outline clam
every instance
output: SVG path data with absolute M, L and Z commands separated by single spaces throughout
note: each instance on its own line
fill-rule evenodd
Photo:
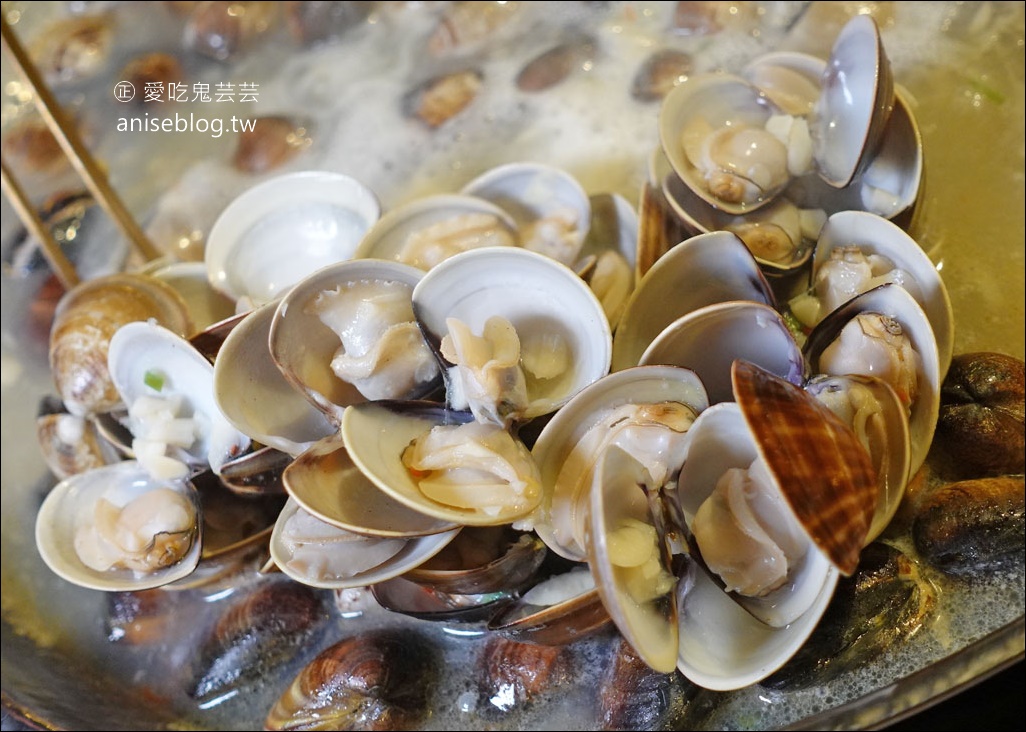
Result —
M 453 623 L 472 626 L 458 631 L 470 635 L 478 635 L 483 622 L 488 620 L 496 611 L 509 603 L 513 593 L 507 590 L 469 594 L 445 592 L 424 584 L 399 576 L 374 584 L 369 590 L 379 606 L 393 612 L 422 620 L 445 623 L 451 629 Z
M 812 268 L 812 287 L 810 293 L 794 298 L 790 304 L 792 312 L 806 325 L 812 327 L 830 312 L 855 296 L 885 282 L 894 282 L 910 292 L 927 315 L 938 345 L 941 374 L 946 374 L 953 348 L 953 315 L 947 291 L 936 267 L 915 240 L 893 223 L 872 213 L 861 211 L 844 211 L 830 215 L 821 231 L 816 244 Z
M 455 537 L 459 529 L 409 539 L 363 535 L 341 529 L 324 522 L 304 510 L 290 497 L 278 518 L 270 539 L 271 556 L 277 566 L 293 580 L 315 587 L 333 589 L 359 587 L 373 584 L 396 577 L 426 561 Z
M 411 294 L 424 273 L 414 267 L 397 262 L 372 259 L 356 259 L 324 267 L 301 280 L 283 297 L 274 314 L 268 339 L 271 356 L 288 382 L 337 424 L 346 405 L 370 399 L 414 399 L 432 392 L 440 383 L 438 366 L 415 321 Z
M 334 433 L 336 428 L 327 415 L 309 402 L 284 376 L 272 358 L 268 342 L 274 316 L 279 301 L 275 300 L 253 310 L 232 329 L 219 350 L 213 369 L 213 385 L 216 402 L 224 417 L 240 431 L 254 440 L 293 456 L 303 452 L 318 440 Z
M 568 266 L 572 266 L 577 260 L 589 230 L 591 214 L 589 197 L 574 177 L 559 169 L 545 164 L 520 162 L 502 165 L 487 171 L 465 185 L 460 193 L 490 201 L 509 213 L 517 228 L 520 246 L 546 255 Z
M 237 693 L 243 685 L 254 682 L 299 651 L 328 617 L 323 599 L 310 587 L 282 579 L 264 583 L 250 592 L 231 600 L 208 633 L 201 641 L 197 670 L 187 690 L 190 697 L 205 705 L 214 703 Z
M 289 494 L 300 507 L 322 521 L 348 531 L 384 537 L 409 538 L 450 531 L 457 528 L 454 523 L 434 518 L 400 503 L 378 488 L 354 463 L 340 435 L 336 435 L 320 441 L 298 456 L 284 471 L 283 480 Z
M 117 25 L 115 15 L 109 11 L 75 16 L 56 21 L 39 34 L 30 51 L 33 60 L 51 84 L 64 84 L 85 80 L 98 74 L 107 64 L 115 38 Z
M 611 362 L 611 338 L 608 320 L 596 296 L 575 273 L 552 259 L 521 248 L 482 248 L 456 255 L 430 270 L 413 290 L 413 308 L 426 339 L 446 363 L 447 397 L 455 408 L 469 407 L 479 419 L 505 424 L 522 422 L 553 412 L 585 386 L 607 373 Z
M 483 75 L 475 69 L 464 69 L 428 78 L 403 96 L 402 104 L 406 116 L 419 120 L 430 129 L 437 128 L 456 116 L 472 103 L 477 96 L 483 82 Z
M 428 715 L 428 697 L 439 654 L 427 638 L 415 631 L 394 629 L 378 629 L 343 639 L 323 650 L 299 673 L 269 711 L 265 724 L 268 730 L 306 729 L 321 726 L 356 730 L 407 729 L 420 723 Z
M 413 510 L 441 520 L 463 525 L 478 526 L 498 525 L 521 519 L 534 509 L 540 497 L 537 470 L 526 447 L 501 426 L 477 422 L 467 413 L 458 413 L 431 402 L 366 402 L 348 407 L 342 419 L 342 435 L 352 460 L 381 490 Z
M 200 558 L 200 507 L 195 488 L 187 481 L 154 479 L 137 461 L 124 461 L 73 476 L 57 484 L 46 497 L 36 518 L 36 544 L 41 556 L 52 571 L 68 581 L 81 586 L 106 591 L 136 591 L 165 585 L 185 577 L 194 571 Z
M 462 594 L 483 594 L 500 591 L 517 592 L 534 580 L 537 571 L 547 553 L 543 543 L 533 534 L 515 531 L 510 526 L 480 527 L 468 526 L 438 554 L 404 575 L 406 579 L 442 592 Z
M 587 529 L 589 493 L 599 455 L 609 442 L 635 446 L 639 454 L 650 453 L 653 461 L 664 463 L 672 457 L 665 454 L 680 438 L 694 416 L 709 404 L 705 389 L 692 371 L 670 366 L 644 366 L 615 372 L 586 387 L 557 412 L 541 431 L 531 451 L 541 473 L 543 492 L 541 503 L 531 518 L 534 529 L 552 551 L 572 561 L 583 561 L 588 557 L 585 536 Z
M 665 48 L 654 52 L 643 62 L 634 75 L 631 86 L 631 95 L 636 101 L 649 102 L 661 101 L 671 89 L 681 83 L 691 72 L 693 65 L 692 56 L 682 51 L 671 48 Z
M 516 224 L 505 211 L 493 204 L 476 197 L 451 194 L 439 194 L 421 198 L 389 211 L 372 228 L 358 245 L 353 258 L 371 258 L 393 260 L 427 270 L 454 254 L 474 248 L 489 246 L 513 246 L 517 244 Z
M 892 72 L 875 21 L 868 15 L 856 15 L 844 25 L 835 41 L 821 81 L 821 92 L 810 120 L 810 126 L 820 175 L 831 185 L 838 188 L 846 186 L 868 163 L 875 151 L 894 105 L 894 88 Z
M 663 100 L 659 121 L 659 128 L 662 147 L 674 170 L 693 192 L 709 204 L 732 214 L 746 213 L 766 204 L 785 189 L 793 174 L 805 172 L 805 165 L 795 170 L 788 159 L 793 155 L 787 145 L 766 129 L 766 122 L 778 111 L 767 97 L 741 77 L 725 74 L 694 75 L 671 90 Z
M 237 146 L 232 161 L 234 167 L 243 172 L 259 174 L 271 171 L 287 163 L 311 145 L 310 122 L 279 115 L 256 117 L 251 127 L 240 132 Z
M 564 646 L 547 646 L 516 641 L 499 635 L 492 635 L 486 640 L 476 665 L 476 675 L 480 697 L 498 711 L 508 712 L 546 693 L 557 693 L 559 686 L 568 684 L 573 678 L 575 670 L 572 656 Z
M 108 360 L 111 377 L 121 399 L 128 409 L 127 423 L 133 434 L 132 452 L 140 462 L 156 474 L 184 476 L 191 470 L 211 468 L 216 474 L 228 460 L 249 449 L 250 439 L 233 428 L 221 413 L 214 398 L 213 367 L 189 342 L 164 327 L 148 322 L 134 322 L 121 327 L 111 339 Z
M 174 289 L 150 276 L 124 273 L 105 276 L 86 281 L 66 293 L 58 304 L 50 334 L 49 362 L 57 390 L 70 413 L 82 415 L 110 411 L 120 406 L 122 402 L 111 379 L 107 364 L 110 339 L 123 324 L 154 319 L 180 335 L 187 335 L 192 328 L 184 301 Z
M 686 239 L 657 260 L 639 281 L 626 304 L 613 340 L 612 369 L 617 371 L 638 365 L 643 354 L 655 338 L 676 319 L 704 306 L 725 301 L 746 300 L 774 306 L 774 296 L 755 259 L 737 236 L 727 232 L 711 232 Z
M 911 451 L 907 410 L 891 387 L 881 379 L 872 376 L 854 375 L 834 376 L 816 375 L 805 384 L 805 389 L 851 427 L 869 454 L 878 480 L 878 495 L 877 504 L 866 540 L 867 544 L 877 538 L 892 520 L 903 498 L 910 477 Z
M 599 300 L 606 314 L 612 329 L 617 327 L 629 297 L 634 290 L 639 232 L 638 215 L 633 206 L 618 194 L 597 194 L 589 197 L 591 209 L 591 223 L 578 260 L 574 263 L 573 268 L 589 286 Z
M 575 566 L 568 571 L 559 572 L 536 584 L 518 598 L 489 617 L 488 629 L 515 640 L 543 645 L 565 645 L 607 630 L 611 627 L 611 620 L 595 586 L 594 578 L 587 568 Z
M 702 307 L 679 318 L 664 329 L 646 349 L 639 360 L 640 366 L 657 364 L 680 366 L 694 371 L 703 382 L 711 403 L 733 400 L 733 390 L 730 379 L 730 367 L 734 359 L 741 358 L 764 368 L 794 384 L 801 384 L 804 379 L 804 361 L 801 350 L 783 318 L 772 307 L 757 302 L 730 301 Z
M 245 191 L 227 206 L 214 223 L 207 240 L 205 258 L 208 276 L 214 287 L 236 301 L 242 300 L 244 309 L 267 302 L 280 296 L 299 280 L 326 265 L 352 258 L 361 237 L 379 217 L 380 206 L 374 193 L 357 180 L 343 174 L 320 171 L 302 171 L 270 178 Z
M 517 74 L 515 82 L 518 89 L 523 92 L 534 93 L 544 91 L 567 79 L 575 71 L 587 71 L 593 67 L 596 54 L 596 40 L 589 36 L 583 36 L 559 44 L 536 56 L 525 64 Z
M 36 421 L 37 439 L 46 464 L 58 480 L 117 461 L 120 457 L 116 449 L 105 439 L 97 428 L 96 421 L 68 413 L 56 399 L 50 397 L 43 400 L 40 405 L 40 413 Z
M 826 609 L 839 575 L 854 572 L 876 503 L 876 480 L 868 454 L 848 427 L 804 390 L 741 360 L 733 368 L 736 401 L 717 404 L 702 412 L 687 434 L 685 458 L 676 487 L 680 507 L 700 550 L 702 561 L 725 581 L 747 612 L 731 600 L 705 573 L 693 572 L 680 584 L 680 643 L 677 667 L 694 683 L 713 690 L 737 689 L 764 678 L 782 665 L 805 641 Z M 746 512 L 762 529 L 743 538 L 737 523 Z M 747 544 L 759 536 L 760 548 Z
M 857 296 L 834 311 L 810 332 L 804 350 L 810 374 L 839 375 L 858 374 L 879 377 L 892 387 L 909 413 L 909 433 L 911 449 L 910 476 L 923 465 L 937 425 L 940 400 L 941 372 L 937 341 L 925 312 L 906 290 L 888 282 Z
M 274 24 L 277 8 L 273 3 L 258 1 L 235 3 L 215 1 L 196 3 L 189 13 L 183 32 L 182 42 L 184 47 L 191 52 L 222 62 L 232 59 Z

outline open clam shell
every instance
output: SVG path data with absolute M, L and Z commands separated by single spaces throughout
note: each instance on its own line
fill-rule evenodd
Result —
M 213 324 L 224 320 L 235 314 L 235 305 L 232 300 L 213 288 L 207 276 L 205 264 L 201 262 L 169 262 L 154 268 L 151 273 L 153 277 L 166 283 L 179 292 L 187 306 L 190 317 L 196 329 L 204 329 Z
M 503 318 L 513 326 L 520 343 L 520 362 L 523 366 L 529 354 L 539 353 L 544 361 L 550 349 L 566 362 L 556 373 L 527 379 L 526 404 L 516 419 L 525 421 L 557 410 L 576 393 L 609 372 L 612 342 L 609 322 L 597 297 L 573 271 L 548 257 L 521 248 L 497 247 L 469 251 L 454 256 L 429 271 L 413 289 L 414 311 L 428 342 L 438 351 L 443 337 L 449 332 L 448 319 L 457 319 L 475 335 L 483 333 L 487 321 L 495 316 Z
M 204 258 L 209 278 L 214 287 L 236 301 L 244 297 L 246 302 L 257 305 L 273 300 L 302 278 L 328 264 L 352 258 L 361 238 L 380 215 L 380 204 L 372 191 L 355 179 L 343 174 L 320 171 L 303 171 L 274 177 L 247 190 L 228 205 L 212 227 L 206 245 Z
M 569 560 L 584 561 L 587 557 L 584 534 L 589 510 L 587 491 L 596 456 L 590 453 L 582 442 L 586 435 L 619 407 L 632 404 L 655 404 L 665 402 L 681 402 L 697 414 L 708 405 L 708 397 L 702 383 L 692 371 L 671 366 L 642 366 L 615 372 L 597 381 L 579 393 L 554 415 L 541 431 L 532 449 L 532 454 L 541 474 L 543 493 L 541 504 L 531 517 L 536 531 L 550 549 Z
M 566 171 L 541 163 L 519 162 L 502 165 L 485 172 L 468 183 L 461 190 L 461 194 L 474 196 L 490 201 L 509 213 L 517 227 L 520 246 L 549 256 L 570 267 L 576 260 L 589 231 L 591 219 L 590 199 L 578 181 Z
M 438 194 L 420 198 L 388 211 L 367 233 L 356 249 L 354 258 L 372 258 L 396 261 L 427 270 L 454 254 L 464 250 L 484 246 L 515 246 L 518 242 L 516 223 L 505 210 L 491 202 L 474 196 L 453 194 Z
M 84 587 L 105 591 L 136 591 L 165 585 L 188 576 L 196 567 L 201 555 L 200 512 L 199 501 L 194 487 L 186 481 L 155 480 L 138 462 L 128 460 L 73 476 L 57 484 L 46 497 L 37 515 L 35 532 L 37 548 L 51 570 L 68 581 Z M 182 496 L 194 508 L 195 522 L 181 536 L 188 544 L 188 548 L 178 561 L 144 572 L 126 568 L 96 569 L 84 562 L 76 548 L 80 531 L 88 532 L 96 517 L 98 501 L 103 499 L 119 509 L 156 489 L 169 489 Z M 132 525 L 141 532 L 146 528 Z
M 821 92 L 820 84 L 826 64 L 822 58 L 803 53 L 782 51 L 762 54 L 747 64 L 741 72 L 742 76 L 759 89 L 784 113 L 795 116 L 805 116 L 813 111 Z
M 676 585 L 661 497 L 658 492 L 651 494 L 644 486 L 651 478 L 645 465 L 614 444 L 600 455 L 588 502 L 589 526 L 588 538 L 589 564 L 596 579 L 596 587 L 609 614 L 625 639 L 650 668 L 663 673 L 672 673 L 677 663 L 678 627 L 676 600 Z
M 821 81 L 821 92 L 811 119 L 810 125 L 819 175 L 831 185 L 838 188 L 846 187 L 868 162 L 875 151 L 894 105 L 894 89 L 892 73 L 875 20 L 869 15 L 856 15 L 846 23 L 835 41 Z
M 302 508 L 324 522 L 352 532 L 374 536 L 408 538 L 450 531 L 457 527 L 454 523 L 435 518 L 404 505 L 379 488 L 358 468 L 350 456 L 340 434 L 320 441 L 296 458 L 284 471 L 283 478 L 288 493 Z
M 867 545 L 878 537 L 890 522 L 901 503 L 910 476 L 911 454 L 907 411 L 890 386 L 876 377 L 855 375 L 835 376 L 818 375 L 805 384 L 805 388 L 853 428 L 870 455 L 877 478 L 878 491 L 876 509 L 865 541 Z
M 204 467 L 208 465 L 217 473 L 226 461 L 248 450 L 251 438 L 237 430 L 226 420 L 214 398 L 213 367 L 188 341 L 160 325 L 148 322 L 134 322 L 121 327 L 111 339 L 108 360 L 111 377 L 124 403 L 130 407 L 140 398 L 179 395 L 183 398 L 181 417 L 193 419 L 197 426 L 197 437 L 185 450 L 192 466 Z
M 640 280 L 626 305 L 613 340 L 612 371 L 618 371 L 638 365 L 644 352 L 658 335 L 676 319 L 704 306 L 726 301 L 747 300 L 773 306 L 775 301 L 772 291 L 752 254 L 736 235 L 720 231 L 694 236 L 678 244 L 656 261 Z
M 756 131 L 761 135 L 767 120 L 778 111 L 768 97 L 742 77 L 724 73 L 693 75 L 672 89 L 664 99 L 660 110 L 659 129 L 662 148 L 677 176 L 699 197 L 709 205 L 734 215 L 753 211 L 766 204 L 783 191 L 789 181 L 786 148 L 778 141 L 772 148 L 777 154 L 758 163 L 758 171 L 766 173 L 764 180 L 754 181 L 749 170 L 753 163 L 752 155 L 740 151 L 735 155 L 728 149 L 721 157 L 708 151 L 715 142 L 704 143 L 700 140 L 709 140 L 721 130 Z M 715 176 L 721 172 L 731 174 L 732 184 L 724 180 L 722 187 Z M 750 153 L 756 147 L 740 141 Z
M 838 308 L 816 326 L 810 334 L 804 348 L 810 374 L 824 373 L 839 375 L 835 368 L 825 369 L 822 364 L 824 351 L 837 339 L 843 328 L 861 314 L 878 314 L 895 321 L 918 357 L 917 363 L 911 364 L 902 359 L 897 364 L 913 367 L 918 392 L 909 403 L 911 395 L 898 393 L 909 410 L 909 429 L 911 445 L 910 474 L 915 474 L 923 464 L 930 447 L 939 415 L 941 374 L 938 346 L 930 321 L 924 311 L 910 294 L 897 284 L 881 285 L 854 298 Z M 872 351 L 866 345 L 874 342 L 867 339 L 858 350 L 859 358 L 846 359 L 846 373 L 879 376 L 889 379 L 881 368 L 881 362 L 866 358 Z
M 290 497 L 276 522 L 270 540 L 271 556 L 277 566 L 292 579 L 311 586 L 329 589 L 340 589 L 366 586 L 394 578 L 412 569 L 436 554 L 455 537 L 460 528 L 411 539 L 360 536 L 329 525 L 308 514 Z M 299 528 L 290 528 L 290 522 L 297 517 L 302 523 Z
M 858 211 L 843 211 L 831 215 L 821 232 L 813 259 L 813 280 L 834 251 L 842 247 L 857 246 L 864 255 L 876 254 L 887 258 L 899 270 L 911 276 L 912 281 L 907 288 L 926 313 L 936 339 L 942 377 L 946 373 L 952 357 L 954 336 L 953 314 L 949 296 L 937 268 L 915 240 L 895 224 L 874 214 Z
M 746 301 L 731 301 L 706 306 L 681 317 L 669 325 L 652 341 L 639 360 L 640 365 L 665 364 L 694 370 L 705 386 L 711 403 L 734 400 L 730 373 L 733 360 L 740 358 L 756 364 L 796 385 L 803 383 L 805 365 L 801 349 L 780 314 L 768 305 Z
M 419 477 L 414 476 L 403 461 L 404 452 L 416 440 L 424 436 L 437 426 L 473 423 L 470 413 L 456 412 L 433 402 L 389 402 L 377 401 L 353 405 L 346 409 L 341 426 L 342 435 L 352 460 L 367 477 L 383 491 L 396 500 L 414 510 L 443 521 L 472 526 L 489 526 L 512 522 L 527 515 L 537 504 L 537 496 L 525 495 L 500 507 L 472 501 L 472 505 L 457 505 L 432 499 L 422 490 Z M 506 468 L 517 469 L 505 456 L 494 455 L 501 464 L 503 475 L 507 475 Z M 521 459 L 529 461 L 529 453 L 515 438 L 511 438 L 515 446 L 519 446 Z M 480 446 L 473 451 L 476 459 L 485 448 Z M 463 484 L 469 491 L 475 484 Z
M 437 367 L 413 317 L 412 292 L 424 273 L 419 269 L 398 262 L 373 259 L 355 259 L 326 266 L 300 281 L 282 298 L 273 316 L 268 339 L 271 356 L 288 382 L 335 423 L 340 422 L 343 409 L 351 404 L 377 398 L 412 399 L 426 395 L 440 384 Z
M 252 439 L 293 456 L 298 455 L 320 439 L 336 432 L 337 428 L 324 412 L 315 407 L 284 376 L 270 355 L 269 338 L 278 301 L 272 301 L 252 310 L 231 331 L 220 348 L 213 369 L 213 385 L 216 402 L 224 416 L 240 431 Z

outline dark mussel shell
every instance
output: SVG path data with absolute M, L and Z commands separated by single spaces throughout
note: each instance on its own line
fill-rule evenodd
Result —
M 1026 369 L 1022 360 L 999 353 L 979 352 L 954 356 L 941 388 L 941 404 L 937 429 L 937 444 L 950 460 L 951 466 L 961 478 L 972 478 L 1023 473 L 1026 468 L 1026 429 L 1023 422 L 1026 417 Z
M 688 703 L 698 689 L 678 671 L 668 674 L 657 672 L 647 665 L 621 636 L 612 646 L 612 656 L 600 682 L 598 703 L 599 721 L 603 729 L 614 730 L 685 729 L 681 717 L 688 709 Z
M 566 646 L 545 646 L 514 641 L 499 635 L 490 635 L 485 643 L 478 661 L 479 692 L 483 708 L 508 712 L 558 686 L 569 683 L 574 677 L 574 667 L 572 658 Z
M 912 636 L 923 627 L 936 604 L 936 589 L 919 572 L 917 566 L 910 557 L 890 545 L 874 541 L 863 550 L 855 574 L 839 582 L 832 600 L 818 625 L 802 648 L 779 670 L 759 683 L 764 687 L 774 689 L 796 689 L 821 684 L 877 655 L 890 646 Z
M 300 672 L 271 709 L 265 721 L 265 728 L 270 730 L 308 729 L 371 730 L 409 729 L 421 722 L 428 713 L 428 700 L 438 661 L 438 652 L 425 637 L 413 631 L 395 628 L 377 630 L 346 638 L 324 650 Z
M 961 481 L 940 487 L 924 498 L 919 505 L 912 526 L 912 537 L 917 551 L 925 561 L 946 574 L 968 576 L 1022 565 L 1025 552 L 1026 519 L 1024 515 L 1024 476 L 1018 475 Z
M 212 629 L 202 646 L 199 668 L 188 691 L 190 696 L 204 703 L 231 693 L 243 684 L 261 678 L 276 666 L 301 650 L 306 642 L 328 617 L 328 609 L 321 595 L 308 586 L 286 580 L 275 579 L 266 583 L 229 605 Z

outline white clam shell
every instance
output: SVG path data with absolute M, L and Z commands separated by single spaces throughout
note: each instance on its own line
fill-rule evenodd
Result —
M 302 454 L 284 470 L 283 480 L 290 497 L 305 510 L 326 523 L 357 533 L 377 536 L 410 537 L 421 536 L 449 531 L 457 527 L 454 523 L 438 519 L 410 508 L 380 489 L 359 469 L 350 456 L 340 434 L 318 442 Z
M 150 573 L 137 573 L 128 569 L 96 570 L 84 564 L 76 552 L 73 539 L 79 522 L 92 516 L 94 505 L 102 496 L 119 506 L 150 489 L 168 487 L 186 494 L 197 510 L 197 520 L 201 524 L 198 496 L 189 482 L 156 480 L 136 461 L 127 460 L 78 474 L 58 483 L 47 495 L 37 515 L 35 533 L 37 547 L 44 561 L 57 575 L 77 585 L 103 591 L 136 591 L 161 586 L 183 579 L 194 571 L 200 559 L 201 541 L 199 530 L 187 555 L 177 563 Z
M 539 251 L 524 238 L 536 223 L 552 217 L 566 217 L 572 228 L 566 232 L 566 247 L 574 256 L 579 251 L 589 231 L 591 220 L 590 200 L 580 183 L 570 174 L 558 168 L 541 163 L 517 162 L 498 166 L 483 173 L 465 185 L 459 193 L 490 201 L 509 213 L 516 225 L 521 238 L 521 245 Z M 570 266 L 574 257 L 569 261 L 559 260 Z
M 846 23 L 835 41 L 821 81 L 821 90 L 810 124 L 819 174 L 830 184 L 839 188 L 847 186 L 864 165 L 867 158 L 874 150 L 894 104 L 893 85 L 890 68 L 875 21 L 869 15 L 856 15 Z
M 435 426 L 470 421 L 469 413 L 452 412 L 439 404 L 423 402 L 379 402 L 355 404 L 346 409 L 341 426 L 342 436 L 354 464 L 379 488 L 395 500 L 411 509 L 442 521 L 471 526 L 490 526 L 508 523 L 524 517 L 526 511 L 516 505 L 492 509 L 454 506 L 432 500 L 425 495 L 402 461 L 404 450 L 416 439 L 426 434 Z
M 306 311 L 308 307 L 322 292 L 348 288 L 360 282 L 398 283 L 408 288 L 411 293 L 423 274 L 421 270 L 398 262 L 373 259 L 354 259 L 324 267 L 296 284 L 281 300 L 274 313 L 269 336 L 270 353 L 285 378 L 316 407 L 321 410 L 336 424 L 340 421 L 343 410 L 350 404 L 367 400 L 356 386 L 339 378 L 331 368 L 332 358 L 341 345 L 341 339 L 315 313 Z M 420 394 L 397 394 L 393 398 L 412 398 Z
M 950 364 L 953 351 L 954 333 L 953 314 L 949 295 L 937 268 L 926 253 L 912 237 L 890 221 L 866 212 L 845 211 L 832 214 L 821 232 L 813 259 L 813 281 L 818 270 L 830 257 L 830 252 L 839 247 L 856 245 L 866 254 L 876 254 L 887 257 L 895 266 L 912 275 L 918 289 L 917 300 L 929 319 L 937 344 L 942 380 Z
M 694 194 L 711 206 L 731 214 L 740 214 L 756 210 L 769 202 L 782 191 L 782 186 L 766 191 L 753 201 L 735 203 L 719 199 L 710 192 L 701 172 L 688 157 L 681 140 L 681 134 L 696 118 L 703 117 L 713 130 L 728 126 L 763 128 L 767 119 L 778 111 L 766 95 L 741 76 L 723 73 L 692 75 L 672 89 L 664 99 L 660 110 L 659 127 L 661 146 L 675 173 Z
M 343 174 L 320 171 L 301 171 L 271 178 L 245 191 L 225 208 L 210 231 L 205 250 L 205 261 L 209 279 L 215 288 L 236 300 L 243 298 L 254 304 L 261 304 L 274 299 L 305 276 L 328 264 L 352 258 L 362 236 L 380 216 L 380 204 L 372 191 L 355 179 Z
M 703 687 L 720 691 L 741 688 L 764 678 L 784 664 L 806 640 L 825 610 L 838 580 L 839 572 L 809 538 L 806 553 L 790 585 L 763 598 L 748 598 L 744 600 L 754 612 L 768 621 L 763 623 L 733 601 L 702 572 L 692 572 L 693 581 L 679 601 L 680 642 L 677 666 L 687 678 Z M 749 468 L 760 453 L 739 406 L 732 401 L 710 406 L 701 413 L 686 436 L 687 456 L 678 483 L 678 495 L 682 509 L 689 523 L 727 468 Z
M 531 251 L 514 247 L 494 247 L 468 251 L 454 256 L 431 269 L 416 286 L 413 293 L 414 312 L 427 338 L 437 346 L 448 331 L 446 320 L 451 317 L 462 321 L 475 334 L 481 334 L 486 321 L 493 316 L 502 316 L 514 326 L 522 344 L 535 335 L 551 334 L 559 336 L 569 349 L 570 373 L 547 381 L 542 393 L 528 393 L 528 398 L 541 412 L 529 412 L 525 417 L 530 418 L 556 410 L 581 389 L 608 373 L 611 359 L 612 339 L 609 324 L 600 302 L 584 282 L 570 269 L 554 260 Z
M 641 365 L 666 364 L 692 369 L 700 377 L 708 392 L 711 404 L 732 400 L 731 367 L 734 360 L 740 358 L 755 364 L 795 384 L 802 384 L 804 377 L 804 361 L 801 350 L 780 314 L 768 305 L 746 301 L 732 301 L 706 306 L 683 316 L 666 327 L 644 352 L 640 360 Z
M 225 417 L 239 430 L 253 439 L 294 456 L 298 455 L 320 439 L 336 432 L 336 426 L 325 414 L 310 403 L 283 375 L 270 355 L 269 336 L 278 301 L 271 301 L 252 311 L 235 326 L 222 345 L 214 364 L 214 392 L 217 403 Z
M 820 95 L 820 83 L 826 63 L 822 58 L 799 52 L 780 51 L 763 54 L 749 62 L 741 72 L 742 76 L 759 89 L 782 111 L 793 116 L 806 115 L 812 111 Z
M 532 454 L 541 474 L 543 490 L 542 503 L 532 516 L 535 530 L 550 549 L 564 557 L 576 561 L 584 561 L 587 557 L 585 547 L 577 540 L 562 541 L 557 538 L 556 529 L 564 536 L 574 537 L 578 524 L 582 526 L 588 507 L 579 503 L 580 497 L 573 494 L 574 485 L 560 484 L 557 480 L 572 452 L 587 432 L 615 409 L 621 405 L 675 401 L 687 404 L 697 413 L 709 405 L 704 386 L 694 372 L 672 366 L 641 366 L 615 372 L 604 377 L 582 390 L 549 420 L 534 443 Z M 580 469 L 591 469 L 590 461 Z
M 914 475 L 925 461 L 936 427 L 940 408 L 941 366 L 937 341 L 926 313 L 908 292 L 895 284 L 884 284 L 854 298 L 838 308 L 813 329 L 804 348 L 810 374 L 824 373 L 819 363 L 820 354 L 834 339 L 845 324 L 860 313 L 878 313 L 891 317 L 899 323 L 919 357 L 917 373 L 919 396 L 911 405 L 909 424 L 911 447 L 910 475 Z
M 372 258 L 402 262 L 408 238 L 413 234 L 430 226 L 468 214 L 486 214 L 496 218 L 501 229 L 510 235 L 512 242 L 517 242 L 516 224 L 506 211 L 493 203 L 474 196 L 454 194 L 437 194 L 419 198 L 386 212 L 376 224 L 368 231 L 355 250 L 354 258 Z
M 749 300 L 772 306 L 775 298 L 756 261 L 741 240 L 732 233 L 720 231 L 694 236 L 675 246 L 656 261 L 640 280 L 626 305 L 613 340 L 612 370 L 617 371 L 638 365 L 643 354 L 655 338 L 676 319 L 707 305 L 734 300 Z
M 290 498 L 283 509 L 273 529 L 270 540 L 270 551 L 273 561 L 283 572 L 296 581 L 315 587 L 327 589 L 343 589 L 367 586 L 396 577 L 425 562 L 443 549 L 460 532 L 459 527 L 446 532 L 404 540 L 405 544 L 397 553 L 376 565 L 344 577 L 325 574 L 313 576 L 290 564 L 293 556 L 283 536 L 284 528 L 290 517 L 303 510 L 295 500 Z M 334 558 L 342 557 L 341 561 L 345 562 L 346 552 L 375 551 L 374 543 L 397 541 L 391 538 L 367 538 L 362 549 L 352 546 L 324 546 L 323 551 L 327 553 L 339 552 Z
M 214 397 L 213 365 L 186 340 L 166 328 L 151 322 L 138 321 L 122 326 L 111 339 L 108 355 L 108 364 L 113 382 L 126 405 L 130 405 L 141 396 L 159 394 L 146 384 L 147 372 L 157 372 L 163 376 L 167 392 L 181 394 L 185 400 L 183 417 L 192 417 L 205 424 L 205 429 L 187 450 L 193 467 L 211 467 L 216 474 L 224 462 L 250 448 L 250 438 L 238 430 L 225 418 Z

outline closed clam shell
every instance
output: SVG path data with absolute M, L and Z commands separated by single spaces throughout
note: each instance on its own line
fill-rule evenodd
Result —
M 720 231 L 694 236 L 678 244 L 657 260 L 638 282 L 624 309 L 613 340 L 612 370 L 616 371 L 639 365 L 642 355 L 656 337 L 676 319 L 707 305 L 734 300 L 749 300 L 773 306 L 774 298 L 769 285 L 749 250 L 735 234 Z
M 853 431 L 826 407 L 802 389 L 750 363 L 738 360 L 734 365 L 732 375 L 736 400 L 770 470 L 778 480 L 782 493 L 803 527 L 818 547 L 843 574 L 850 575 L 855 569 L 877 505 L 876 475 L 868 453 L 859 442 Z
M 439 654 L 426 638 L 413 630 L 379 629 L 346 638 L 328 647 L 314 658 L 295 678 L 271 709 L 265 722 L 266 730 L 307 729 L 340 729 L 365 730 L 409 729 L 419 724 L 428 713 L 428 700 Z
M 612 621 L 595 587 L 564 597 L 566 590 L 577 589 L 577 580 L 565 579 L 572 572 L 548 578 L 546 589 L 563 582 L 565 591 L 558 594 L 559 599 L 551 604 L 541 606 L 530 601 L 536 597 L 529 591 L 493 615 L 488 622 L 488 629 L 515 640 L 544 645 L 564 645 L 604 631 L 611 627 Z M 573 572 L 582 572 L 590 577 L 587 570 L 578 569 Z M 569 588 L 564 585 L 573 583 Z
M 79 415 L 111 411 L 122 403 L 110 376 L 107 361 L 110 340 L 121 326 L 130 322 L 154 319 L 179 335 L 188 335 L 192 328 L 185 303 L 179 294 L 167 284 L 147 275 L 120 273 L 86 281 L 69 291 L 58 304 L 50 334 L 49 362 L 57 390 L 69 411 Z
M 318 440 L 335 432 L 336 428 L 327 415 L 313 404 L 286 379 L 272 357 L 269 345 L 269 338 L 276 309 L 279 301 L 275 300 L 252 311 L 233 328 L 221 346 L 214 362 L 213 377 L 214 398 L 225 418 L 250 438 L 294 456 L 304 451 Z
M 558 687 L 571 683 L 575 674 L 574 659 L 565 646 L 548 646 L 521 642 L 498 635 L 491 635 L 484 644 L 476 665 L 479 692 L 482 698 L 500 711 L 509 711 L 544 694 L 558 693 Z

